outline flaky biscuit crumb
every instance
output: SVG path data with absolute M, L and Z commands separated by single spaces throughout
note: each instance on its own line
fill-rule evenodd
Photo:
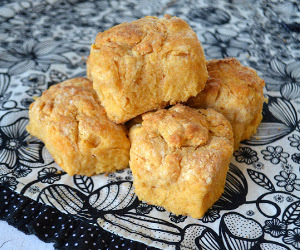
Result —
M 188 106 L 196 108 L 212 108 L 224 115 L 231 123 L 234 135 L 234 141 L 235 149 L 238 149 L 240 142 L 250 138 L 256 131 L 262 119 L 262 110 L 264 99 L 263 92 L 264 82 L 253 69 L 243 66 L 236 58 L 224 58 L 226 59 L 213 60 L 207 61 L 207 69 L 209 74 L 209 78 L 203 91 L 202 91 L 195 97 L 190 98 L 187 103 Z
M 207 73 L 203 49 L 195 33 L 187 23 L 181 19 L 167 15 L 163 18 L 151 17 L 149 16 L 130 23 L 123 23 L 112 28 L 97 35 L 95 42 L 91 47 L 91 51 L 87 63 L 87 74 L 89 78 L 93 80 L 94 87 L 110 119 L 118 123 L 122 123 L 148 111 L 164 107 L 169 104 L 173 105 L 177 103 L 186 101 L 189 97 L 197 95 L 204 87 L 207 77 Z
M 74 78 L 53 86 L 44 92 L 35 102 L 31 104 L 29 112 L 29 125 L 26 127 L 28 132 L 42 140 L 58 165 L 64 169 L 70 175 L 78 174 L 90 176 L 94 174 L 113 171 L 127 167 L 129 160 L 129 153 L 130 143 L 123 125 L 118 125 L 109 120 L 104 109 L 101 105 L 97 95 L 92 86 L 92 82 L 85 78 Z
M 142 116 L 143 120 L 142 124 L 137 124 L 130 129 L 130 139 L 132 144 L 130 152 L 130 165 L 134 178 L 135 191 L 138 197 L 143 200 L 155 205 L 161 206 L 176 214 L 188 215 L 199 219 L 213 204 L 220 197 L 224 190 L 225 180 L 233 150 L 233 136 L 230 124 L 222 115 L 211 109 L 203 110 L 197 110 L 178 104 L 168 110 L 164 109 L 154 112 L 147 113 Z

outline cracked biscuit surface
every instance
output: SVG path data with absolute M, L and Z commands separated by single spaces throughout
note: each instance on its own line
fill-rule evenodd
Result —
M 262 119 L 262 111 L 264 99 L 263 92 L 264 82 L 253 69 L 243 66 L 236 58 L 227 58 L 223 59 L 218 59 L 207 61 L 207 67 L 209 78 L 206 84 L 205 89 L 196 96 L 189 99 L 187 105 L 194 108 L 212 108 L 221 113 L 230 121 L 233 130 L 235 150 L 238 148 L 241 141 L 248 139 L 255 133 Z
M 208 76 L 205 63 L 205 58 L 202 46 L 197 38 L 196 34 L 186 22 L 179 18 L 167 15 L 161 19 L 149 16 L 130 23 L 123 23 L 112 28 L 97 35 L 95 42 L 91 47 L 90 55 L 87 61 L 87 75 L 93 81 L 94 87 L 110 119 L 118 123 L 123 123 L 140 114 L 180 102 L 186 101 L 190 96 L 195 96 L 203 89 Z
M 132 146 L 130 152 L 130 167 L 132 171 L 134 179 L 135 192 L 140 199 L 152 204 L 164 207 L 167 210 L 176 214 L 187 215 L 197 218 L 202 217 L 207 210 L 215 203 L 224 191 L 225 181 L 228 168 L 233 151 L 233 136 L 230 124 L 224 116 L 211 109 L 200 109 L 198 110 L 178 104 L 168 110 L 164 109 L 154 112 L 147 113 L 142 116 L 143 120 L 142 124 L 134 125 L 130 130 L 130 138 Z
M 118 125 L 109 120 L 104 109 L 101 105 L 97 95 L 92 86 L 92 82 L 85 78 L 74 78 L 53 86 L 44 92 L 35 102 L 31 104 L 29 112 L 29 124 L 26 129 L 30 134 L 42 140 L 58 165 L 66 171 L 70 175 L 76 174 L 89 176 L 100 173 L 113 171 L 127 167 L 129 160 L 129 153 L 130 143 L 123 125 Z

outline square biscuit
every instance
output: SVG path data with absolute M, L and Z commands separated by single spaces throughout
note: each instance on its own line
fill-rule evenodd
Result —
M 131 128 L 129 133 L 132 146 L 130 152 L 130 167 L 132 171 L 134 179 L 135 192 L 139 199 L 143 200 L 151 204 L 161 206 L 167 210 L 175 214 L 187 215 L 197 218 L 202 217 L 207 210 L 216 202 L 224 191 L 226 176 L 233 151 L 233 138 L 232 129 L 227 119 L 222 115 L 211 109 L 203 110 L 197 110 L 179 104 L 167 110 L 165 109 L 154 112 L 147 113 L 142 116 L 143 120 L 142 124 L 135 125 Z
M 150 16 L 128 23 L 123 23 L 112 28 L 97 35 L 95 42 L 91 47 L 90 53 L 87 63 L 87 76 L 93 81 L 93 85 L 106 111 L 109 118 L 117 123 L 123 123 L 145 112 L 165 107 L 170 104 L 173 105 L 179 102 L 185 102 L 190 96 L 195 96 L 203 89 L 208 76 L 207 73 L 203 49 L 195 33 L 185 21 L 177 17 L 172 17 L 167 14 L 164 18 L 160 18 Z

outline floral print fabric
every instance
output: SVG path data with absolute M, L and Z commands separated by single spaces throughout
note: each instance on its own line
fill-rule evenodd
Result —
M 88 1 L 71 0 L 37 1 L 28 0 L 20 2 L 3 1 L 0 11 L 0 186 L 8 187 L 18 193 L 50 206 L 70 216 L 80 219 L 126 238 L 159 248 L 182 249 L 300 249 L 300 169 L 300 33 L 299 3 L 293 0 L 285 1 L 253 0 L 249 1 L 203 0 L 150 1 L 114 0 Z M 130 168 L 109 174 L 98 175 L 93 177 L 79 176 L 70 177 L 55 163 L 42 142 L 28 134 L 25 128 L 28 123 L 28 108 L 35 98 L 52 85 L 70 78 L 85 75 L 85 61 L 96 34 L 122 22 L 131 21 L 149 15 L 163 16 L 165 13 L 178 16 L 187 21 L 196 32 L 204 48 L 207 59 L 232 56 L 237 58 L 245 65 L 252 66 L 266 82 L 265 96 L 269 101 L 264 104 L 263 112 L 264 118 L 255 136 L 250 140 L 242 142 L 240 148 L 234 153 L 227 178 L 224 194 L 201 219 L 175 215 L 160 207 L 141 202 L 135 197 Z

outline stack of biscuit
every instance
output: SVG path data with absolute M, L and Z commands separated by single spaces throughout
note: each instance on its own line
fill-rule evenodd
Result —
M 254 134 L 262 118 L 263 93 L 264 81 L 258 77 L 254 70 L 243 66 L 234 58 L 219 59 L 206 61 L 202 46 L 195 33 L 187 23 L 179 18 L 166 15 L 162 18 L 146 17 L 130 23 L 124 23 L 98 34 L 87 61 L 87 78 L 74 78 L 51 87 L 30 106 L 28 132 L 42 140 L 58 165 L 70 175 L 78 174 L 90 176 L 96 174 L 114 171 L 125 168 L 129 165 L 133 173 L 135 190 L 138 198 L 151 204 L 161 206 L 173 213 L 200 218 L 219 198 L 224 190 L 226 176 L 233 151 L 239 147 L 239 143 Z

